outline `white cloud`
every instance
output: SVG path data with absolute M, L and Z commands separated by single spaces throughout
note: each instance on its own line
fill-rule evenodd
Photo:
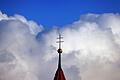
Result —
M 38 51 L 39 46 L 36 41 L 36 36 L 32 34 L 34 31 L 36 35 L 37 34 L 39 29 L 39 32 L 40 32 L 42 27 L 37 25 L 36 23 L 32 21 L 32 23 L 28 21 L 24 18 L 25 19 L 20 18 L 23 16 L 15 17 L 8 17 L 2 18 L 7 15 L 0 15 L 3 17 L 1 18 L 0 25 L 0 54 L 1 58 L 3 57 L 4 59 L 1 59 L 0 67 L 0 71 L 1 75 L 0 76 L 0 80 L 10 80 L 8 79 L 15 80 L 37 80 L 37 78 L 35 74 L 34 73 L 34 68 L 36 67 L 34 63 L 36 62 L 34 61 L 32 61 L 30 57 L 35 54 L 32 53 L 36 52 L 36 54 L 39 50 Z M 33 28 L 31 33 L 31 28 L 31 27 L 34 27 L 34 30 Z M 36 28 L 38 29 L 37 32 L 35 28 Z M 34 77 L 30 78 L 28 78 L 32 76 Z M 31 25 L 32 24 L 34 25 Z M 32 26 L 29 26 L 30 25 Z
M 61 30 L 61 31 L 64 36 L 63 51 L 64 51 L 63 60 L 63 65 L 68 76 L 67 76 L 69 80 L 80 80 L 80 79 L 85 80 L 118 80 L 120 79 L 119 74 L 120 66 L 119 68 L 120 53 L 119 47 L 120 49 L 120 43 L 119 45 L 120 40 L 119 35 L 120 35 L 119 30 L 120 30 L 119 26 L 120 22 L 119 14 L 100 14 L 102 15 L 96 14 L 87 14 L 82 16 L 81 16 L 80 20 L 66 26 L 62 29 Z M 55 40 L 51 40 L 51 35 L 56 37 L 56 32 L 54 31 L 53 33 L 47 34 L 46 43 L 55 46 L 54 44 Z M 77 69 L 76 72 L 77 73 L 79 72 L 78 77 L 76 74 L 72 74 L 72 70 L 71 69 L 71 74 L 69 73 L 71 68 L 71 67 Z M 56 57 L 50 54 L 46 54 L 47 59 L 53 59 L 53 57 Z M 74 75 L 74 79 L 73 77 L 70 77 Z M 54 38 L 55 39 L 53 36 L 52 39 Z M 76 78 L 77 76 L 77 79 Z M 78 78 L 79 76 L 79 79 Z
M 66 78 L 69 80 L 118 80 L 120 79 L 119 74 L 120 76 L 120 49 L 119 51 L 120 45 L 120 15 L 118 14 L 114 14 L 110 13 L 112 14 L 91 14 L 81 15 L 80 20 L 76 21 L 72 24 L 67 25 L 60 29 L 62 34 L 64 38 L 64 42 L 62 46 L 63 48 L 62 63 L 63 69 L 65 72 Z M 53 79 L 57 65 L 57 61 L 58 55 L 56 51 L 56 50 L 58 46 L 56 43 L 57 34 L 57 30 L 53 28 L 50 32 L 42 33 L 43 28 L 42 25 L 39 25 L 33 21 L 29 21 L 24 17 L 20 15 L 17 15 L 8 17 L 6 14 L 0 13 L 0 80 L 48 80 Z

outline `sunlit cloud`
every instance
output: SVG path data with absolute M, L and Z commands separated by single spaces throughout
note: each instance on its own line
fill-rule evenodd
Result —
M 62 45 L 63 50 L 62 59 L 62 65 L 65 75 L 68 80 L 119 80 L 120 78 L 120 61 L 119 63 L 120 57 L 120 26 L 119 28 L 120 22 L 120 15 L 111 13 L 110 14 L 106 13 L 107 14 L 88 14 L 82 15 L 78 21 L 74 21 L 72 24 L 66 25 L 60 29 L 64 42 Z M 55 72 L 57 68 L 57 61 L 58 55 L 56 51 L 58 47 L 56 43 L 56 39 L 58 35 L 58 32 L 56 28 L 51 29 L 49 32 L 44 32 L 44 28 L 42 25 L 38 25 L 35 21 L 28 20 L 23 16 L 19 15 L 9 16 L 0 12 L 0 80 L 48 80 L 53 79 Z

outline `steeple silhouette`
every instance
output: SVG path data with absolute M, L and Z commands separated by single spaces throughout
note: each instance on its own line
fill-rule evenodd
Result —
M 59 41 L 56 42 L 59 43 L 59 47 L 57 51 L 59 54 L 58 67 L 58 68 L 55 74 L 54 80 L 66 80 L 64 74 L 64 73 L 61 66 L 61 55 L 62 53 L 61 44 L 63 41 L 61 39 L 63 38 L 59 32 L 59 37 L 57 38 Z

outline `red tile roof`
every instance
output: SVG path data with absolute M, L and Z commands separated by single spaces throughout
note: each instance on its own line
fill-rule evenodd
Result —
M 63 70 L 62 69 L 58 67 L 58 68 L 55 75 L 54 80 L 66 80 L 64 74 Z

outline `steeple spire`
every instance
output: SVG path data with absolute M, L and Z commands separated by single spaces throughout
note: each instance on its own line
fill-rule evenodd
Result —
M 61 55 L 62 51 L 61 44 L 63 42 L 62 39 L 63 38 L 59 32 L 59 35 L 57 39 L 58 39 L 57 43 L 59 44 L 59 47 L 57 51 L 59 54 L 58 67 L 58 68 L 55 74 L 54 80 L 66 80 L 64 74 L 64 73 L 61 66 Z
M 62 39 L 63 38 L 59 32 L 59 37 L 57 38 L 59 41 L 56 42 L 59 43 L 59 47 L 57 51 L 59 54 L 59 56 L 58 67 L 61 68 L 61 55 L 62 51 L 61 47 L 61 43 L 65 41 L 60 40 Z

